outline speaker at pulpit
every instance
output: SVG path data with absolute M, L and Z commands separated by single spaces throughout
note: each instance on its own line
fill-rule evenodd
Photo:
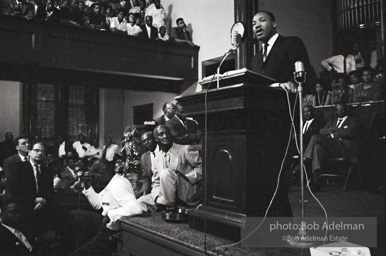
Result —
M 240 240 L 240 229 L 245 223 L 245 217 L 263 216 L 275 191 L 277 178 L 285 151 L 291 125 L 288 113 L 286 94 L 281 88 L 271 88 L 267 86 L 275 81 L 246 69 L 242 69 L 228 72 L 220 77 L 220 88 L 216 88 L 186 96 L 176 98 L 184 107 L 186 114 L 197 120 L 203 132 L 203 204 L 191 214 L 189 221 L 190 227 L 234 240 Z M 280 199 L 275 201 L 269 213 L 270 216 L 283 216 L 289 214 L 282 212 L 288 205 Z M 286 197 L 286 187 L 281 185 L 277 194 L 278 198 Z M 208 88 L 211 78 L 200 81 L 204 88 Z M 204 127 L 206 116 L 208 126 Z

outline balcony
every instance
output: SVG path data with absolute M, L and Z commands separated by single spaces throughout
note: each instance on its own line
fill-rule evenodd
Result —
M 185 87 L 198 80 L 198 55 L 199 47 L 193 47 L 189 45 L 158 41 L 90 29 L 50 23 L 37 23 L 10 16 L 0 15 L 0 79 L 5 80 L 52 83 L 67 83 L 150 91 L 161 91 L 179 93 Z

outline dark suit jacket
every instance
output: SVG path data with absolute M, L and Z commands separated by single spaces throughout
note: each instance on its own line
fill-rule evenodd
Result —
M 357 155 L 358 147 L 358 139 L 359 123 L 357 119 L 348 116 L 346 120 L 342 124 L 340 128 L 336 127 L 337 122 L 337 118 L 329 122 L 320 130 L 319 134 L 322 136 L 327 136 L 333 133 L 334 139 L 339 140 L 339 143 L 342 147 L 344 155 L 350 161 L 355 163 Z
M 20 242 L 18 238 L 7 229 L 7 228 L 0 224 L 0 255 L 9 256 L 20 256 L 33 255 L 25 246 L 22 242 Z
M 156 126 L 162 124 L 166 124 L 166 120 L 164 115 L 161 116 L 155 119 Z
M 303 135 L 303 140 L 304 148 L 306 148 L 312 136 L 316 134 L 319 134 L 320 129 L 323 127 L 323 123 L 315 118 L 314 119 L 314 120 L 308 128 L 306 132 Z
M 174 117 L 166 122 L 166 126 L 168 126 L 170 130 L 173 142 L 178 144 L 185 145 L 189 145 L 196 144 L 200 141 L 201 137 L 201 135 L 199 131 L 195 133 L 188 133 L 186 125 L 184 126 L 179 119 L 175 116 Z
M 141 177 L 143 182 L 141 191 L 147 192 L 145 193 L 148 194 L 151 192 L 151 185 L 152 181 L 151 181 L 153 174 L 152 169 L 151 158 L 150 154 L 153 152 L 147 151 L 141 157 L 141 161 L 142 177 Z
M 6 188 L 4 196 L 5 203 L 8 202 L 18 202 L 29 211 L 31 211 L 35 205 L 35 199 L 38 197 L 42 197 L 47 200 L 47 203 L 49 203 L 53 196 L 53 179 L 51 171 L 43 165 L 41 165 L 41 176 L 39 180 L 39 192 L 36 191 L 36 185 L 33 168 L 30 162 L 22 162 L 18 154 L 16 154 L 5 160 L 4 165 L 4 169 L 7 180 Z
M 316 75 L 314 70 L 310 63 L 306 47 L 300 38 L 296 37 L 284 37 L 279 35 L 276 41 L 270 51 L 265 62 L 263 62 L 262 52 L 261 51 L 252 58 L 251 66 L 251 70 L 277 80 L 279 83 L 291 81 L 294 81 L 294 77 L 293 73 L 295 70 L 294 65 L 296 61 L 300 61 L 304 64 L 307 74 L 306 79 L 305 90 L 310 86 L 306 85 L 314 85 Z
M 145 38 L 152 39 L 158 39 L 158 31 L 156 27 L 152 26 L 151 27 L 151 32 L 149 36 L 146 26 L 146 24 L 145 24 L 140 27 L 142 31 L 141 36 Z

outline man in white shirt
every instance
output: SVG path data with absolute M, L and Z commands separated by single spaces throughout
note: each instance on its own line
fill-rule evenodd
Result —
M 102 157 L 111 162 L 113 161 L 115 156 L 118 155 L 119 150 L 119 146 L 117 144 L 113 143 L 111 137 L 107 137 L 106 139 L 106 143 L 103 147 Z
M 99 143 L 97 138 L 93 138 L 92 140 L 92 144 L 91 146 L 86 153 L 85 156 L 88 157 L 89 162 L 93 157 L 97 158 L 101 158 L 102 156 L 102 149 L 99 147 Z
M 321 64 L 327 71 L 335 73 L 344 73 L 347 75 L 352 71 L 356 70 L 356 65 L 354 56 L 350 54 L 348 49 L 345 45 L 342 48 L 341 54 L 333 56 L 329 58 L 322 61 Z
M 117 220 L 124 216 L 129 216 L 138 215 L 142 213 L 140 205 L 137 201 L 132 187 L 130 181 L 114 172 L 114 166 L 103 158 L 95 162 L 91 168 L 91 173 L 94 178 L 93 182 L 106 185 L 100 193 L 96 193 L 91 184 L 92 179 L 87 174 L 84 180 L 84 188 L 82 192 L 86 197 L 93 208 L 97 210 L 102 209 L 102 219 L 98 213 L 94 212 L 78 210 L 71 212 L 71 218 L 75 232 L 81 237 L 94 236 L 92 239 L 76 250 L 70 255 L 109 255 L 115 251 L 117 247 L 116 242 L 112 236 L 115 232 L 120 230 L 120 226 Z
M 112 17 L 110 20 L 110 30 L 113 32 L 120 32 L 124 33 L 126 32 L 126 28 L 127 22 L 125 18 L 126 12 L 122 7 L 118 12 L 117 17 Z
M 85 136 L 83 134 L 79 134 L 78 137 L 79 140 L 74 142 L 73 144 L 73 148 L 77 153 L 79 158 L 81 158 L 85 157 L 87 151 L 90 149 L 91 145 L 85 141 Z
M 153 18 L 153 26 L 157 28 L 158 30 L 161 26 L 165 26 L 166 22 L 166 16 L 167 16 L 166 12 L 162 6 L 161 5 L 160 0 L 155 0 L 154 3 L 155 8 L 150 9 L 147 13 L 146 15 L 152 16 Z

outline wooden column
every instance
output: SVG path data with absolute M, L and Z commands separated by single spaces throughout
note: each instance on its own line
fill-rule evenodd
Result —
M 247 68 L 250 69 L 250 63 L 253 56 L 253 50 L 254 46 L 252 28 L 252 19 L 258 8 L 257 0 L 234 0 L 235 19 L 235 23 L 239 21 L 243 23 L 245 28 L 244 38 L 237 52 L 236 64 L 235 69 Z

